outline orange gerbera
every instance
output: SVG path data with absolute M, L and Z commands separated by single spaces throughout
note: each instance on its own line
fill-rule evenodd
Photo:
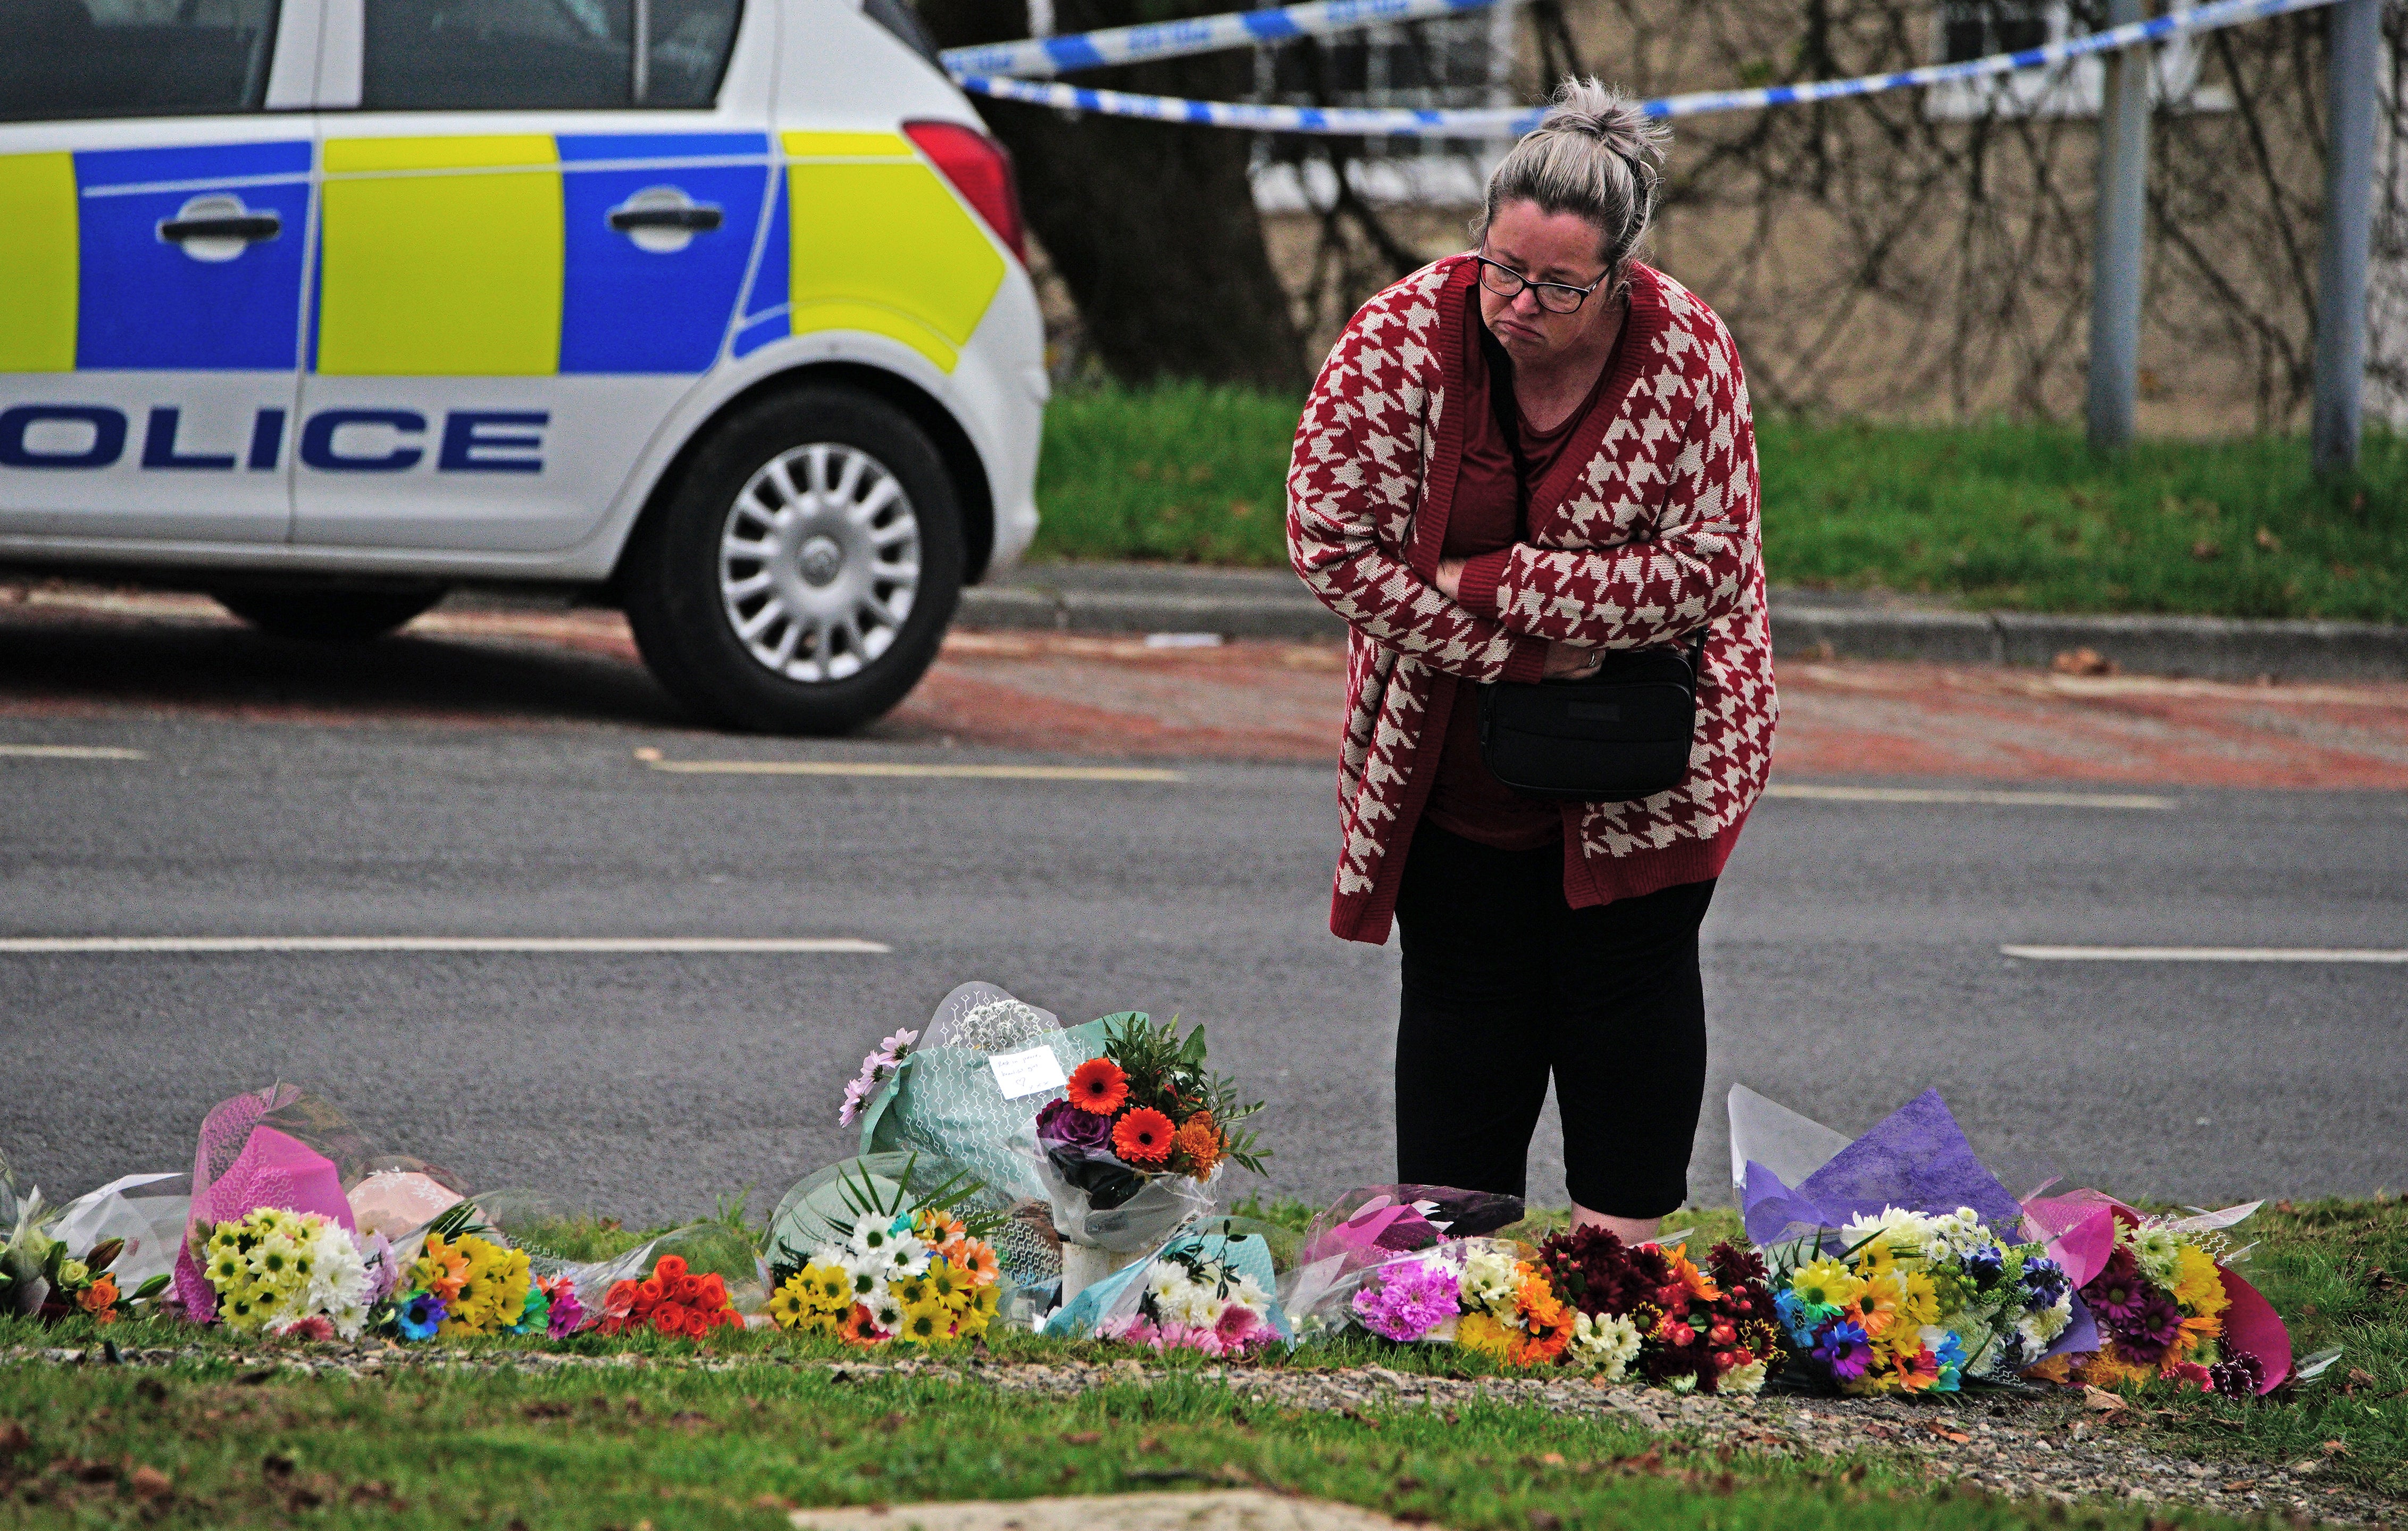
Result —
M 1198 1113 L 1176 1131 L 1173 1148 L 1187 1158 L 1197 1177 L 1201 1178 L 1211 1175 L 1222 1156 L 1223 1147 L 1221 1136 L 1209 1113 Z
M 1125 1114 L 1114 1124 L 1112 1141 L 1115 1151 L 1130 1163 L 1152 1166 L 1165 1163 L 1171 1150 L 1174 1130 L 1169 1119 L 1162 1113 L 1150 1107 L 1140 1107 Z
M 878 1343 L 884 1336 L 870 1310 L 866 1305 L 856 1304 L 839 1329 L 839 1337 L 849 1344 L 865 1347 Z
M 948 1263 L 965 1274 L 973 1287 L 984 1287 L 996 1281 L 999 1275 L 999 1261 L 995 1249 L 983 1243 L 962 1237 L 946 1246 L 941 1252 Z
M 1108 1058 L 1096 1058 L 1083 1062 L 1070 1075 L 1068 1086 L 1068 1100 L 1081 1109 L 1098 1115 L 1111 1115 L 1128 1100 L 1128 1086 L 1125 1073 Z

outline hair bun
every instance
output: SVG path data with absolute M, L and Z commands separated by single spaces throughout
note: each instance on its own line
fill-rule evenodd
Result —
M 1638 166 L 1655 167 L 1661 165 L 1670 132 L 1664 125 L 1641 114 L 1633 104 L 1595 77 L 1584 79 L 1568 77 L 1555 88 L 1538 130 L 1575 133 L 1599 141 Z

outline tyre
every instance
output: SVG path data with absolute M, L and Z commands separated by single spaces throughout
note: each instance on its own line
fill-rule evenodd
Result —
M 846 389 L 818 386 L 751 405 L 714 428 L 639 528 L 622 569 L 625 608 L 640 654 L 666 689 L 698 717 L 729 728 L 770 733 L 832 734 L 847 731 L 886 713 L 912 688 L 933 661 L 959 598 L 966 558 L 957 496 L 934 443 L 906 413 L 884 401 Z
M 364 643 L 394 632 L 437 603 L 447 592 L 446 586 L 412 586 L 401 587 L 362 586 L 288 587 L 271 586 L 232 588 L 211 591 L 212 599 L 241 620 L 277 636 L 332 643 Z

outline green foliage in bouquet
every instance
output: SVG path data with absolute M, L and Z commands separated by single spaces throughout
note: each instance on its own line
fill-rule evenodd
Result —
M 1200 1025 L 1182 1038 L 1175 1017 L 1169 1022 L 1155 1022 L 1143 1013 L 1129 1012 L 1106 1018 L 1107 1055 L 1127 1076 L 1129 1106 L 1155 1108 L 1175 1122 L 1183 1121 L 1199 1110 L 1208 1110 L 1222 1134 L 1221 1158 L 1261 1175 L 1267 1151 L 1260 1148 L 1256 1134 L 1242 1124 L 1263 1109 L 1263 1102 L 1241 1102 L 1232 1080 L 1207 1068 L 1206 1033 Z

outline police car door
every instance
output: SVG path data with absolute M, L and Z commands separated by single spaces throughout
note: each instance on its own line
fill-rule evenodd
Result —
M 288 536 L 291 512 L 287 469 L 310 221 L 308 97 L 318 52 L 314 0 L 7 0 L 0 4 L 0 544 L 72 549 L 121 541 L 274 543 Z
M 593 533 L 670 409 L 718 361 L 755 248 L 768 182 L 767 73 L 776 15 L 767 0 L 328 0 L 328 52 L 353 57 L 356 107 L 322 117 L 323 224 L 318 299 L 297 449 L 295 541 L 301 544 L 538 555 L 569 547 Z

